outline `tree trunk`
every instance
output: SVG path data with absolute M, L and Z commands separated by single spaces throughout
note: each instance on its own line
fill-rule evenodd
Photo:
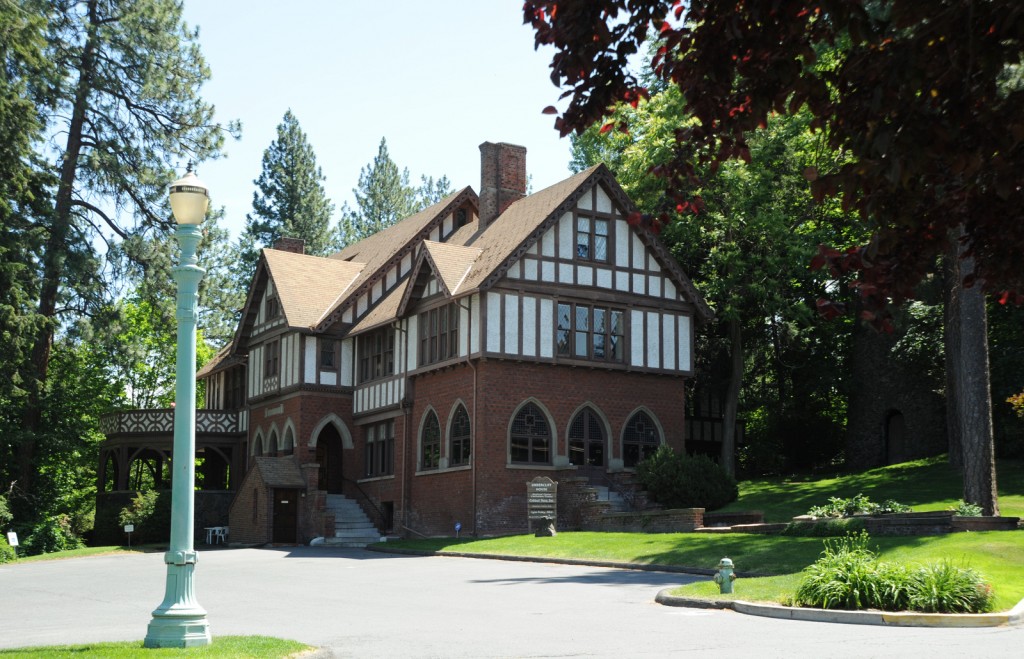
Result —
M 952 308 L 946 315 L 952 322 L 946 335 L 946 354 L 954 359 L 947 363 L 947 371 L 954 371 L 951 381 L 956 388 L 947 392 L 947 408 L 953 408 L 963 468 L 964 501 L 981 506 L 985 516 L 999 515 L 991 411 L 986 306 L 980 282 L 969 288 L 963 286 L 964 277 L 975 271 L 973 258 L 963 258 L 963 245 L 957 242 L 958 259 L 952 266 L 958 272 L 949 295 Z
M 730 476 L 735 476 L 735 446 L 739 397 L 742 380 L 744 360 L 742 345 L 741 322 L 740 318 L 733 318 L 728 321 L 728 328 L 730 347 L 730 374 L 723 409 L 722 444 L 720 459 L 721 465 Z
M 29 392 L 22 418 L 23 440 L 19 447 L 19 486 L 23 492 L 29 492 L 33 477 L 36 439 L 42 420 L 42 399 L 47 377 L 54 333 L 57 324 L 56 311 L 71 236 L 73 192 L 82 145 L 82 135 L 95 66 L 96 31 L 98 27 L 97 0 L 90 0 L 88 8 L 89 24 L 87 37 L 80 60 L 79 75 L 61 168 L 60 179 L 48 235 L 42 259 L 42 279 L 38 312 L 47 322 L 43 323 L 34 342 L 29 369 Z
M 955 402 L 960 386 L 957 377 L 959 370 L 954 365 L 961 349 L 960 332 L 960 295 L 962 291 L 962 276 L 960 270 L 958 242 L 956 233 L 950 233 L 950 247 L 945 257 L 944 268 L 945 285 L 944 289 L 944 342 L 946 401 L 945 409 L 948 444 L 948 462 L 959 472 L 963 472 L 963 456 L 960 432 L 959 407 Z

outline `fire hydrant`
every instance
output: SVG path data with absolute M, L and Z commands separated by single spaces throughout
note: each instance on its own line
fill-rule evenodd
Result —
M 721 593 L 728 594 L 733 592 L 732 582 L 737 578 L 734 572 L 734 565 L 731 559 L 726 557 L 721 559 L 717 567 L 718 571 L 714 576 L 714 581 L 719 585 Z

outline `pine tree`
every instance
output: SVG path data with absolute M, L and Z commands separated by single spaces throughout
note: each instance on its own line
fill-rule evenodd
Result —
M 103 304 L 110 277 L 94 245 L 102 241 L 110 243 L 133 234 L 169 230 L 172 223 L 167 206 L 167 186 L 176 176 L 173 168 L 187 159 L 199 161 L 218 156 L 224 134 L 213 122 L 213 108 L 197 95 L 209 72 L 196 44 L 197 33 L 183 25 L 181 3 L 174 0 L 64 0 L 45 3 L 22 2 L 20 10 L 47 21 L 46 58 L 56 72 L 50 85 L 39 84 L 48 94 L 36 100 L 38 112 L 49 115 L 52 139 L 37 145 L 40 161 L 54 164 L 38 166 L 55 181 L 52 200 L 32 213 L 32 229 L 45 235 L 36 265 L 40 278 L 34 306 L 42 320 L 32 340 L 32 351 L 25 373 L 26 401 L 21 413 L 21 432 L 18 442 L 18 486 L 29 495 L 38 467 L 36 449 L 47 429 L 45 422 L 50 359 L 56 330 L 66 321 L 64 314 Z
M 343 206 L 338 231 L 338 242 L 343 246 L 363 239 L 442 199 L 450 193 L 450 182 L 446 175 L 436 179 L 421 175 L 421 184 L 418 188 L 410 184 L 410 176 L 407 168 L 400 169 L 391 158 L 387 147 L 386 138 L 382 138 L 377 155 L 360 173 L 358 187 L 353 189 L 357 207 L 354 211 L 347 203 Z
M 294 114 L 289 108 L 277 128 L 277 139 L 264 151 L 261 174 L 254 182 L 257 188 L 253 196 L 253 212 L 247 215 L 245 229 L 240 242 L 244 272 L 249 275 L 243 279 L 247 284 L 251 278 L 261 247 L 271 247 L 280 237 L 302 238 L 305 242 L 305 253 L 316 255 L 327 255 L 334 247 L 330 222 L 335 208 L 326 196 L 323 185 L 325 178 L 316 162 L 314 151 Z

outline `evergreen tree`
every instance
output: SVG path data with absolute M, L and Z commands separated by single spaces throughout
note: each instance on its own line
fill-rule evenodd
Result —
M 353 189 L 357 207 L 354 211 L 347 203 L 343 206 L 338 229 L 338 241 L 341 247 L 356 242 L 392 225 L 410 215 L 439 201 L 451 193 L 451 184 L 446 175 L 436 179 L 421 175 L 421 184 L 418 188 L 410 184 L 410 177 L 407 167 L 401 170 L 391 158 L 387 147 L 386 138 L 381 139 L 377 156 L 366 166 L 361 169 L 358 187 Z
M 317 164 L 314 152 L 292 111 L 288 109 L 277 129 L 277 139 L 264 151 L 261 174 L 254 182 L 257 188 L 253 196 L 253 212 L 247 215 L 245 229 L 240 242 L 244 272 L 249 275 L 242 280 L 247 284 L 251 278 L 261 247 L 271 247 L 281 236 L 300 238 L 305 241 L 305 253 L 316 255 L 326 255 L 334 248 L 330 222 L 335 208 L 326 196 L 323 185 L 325 178 Z
M 51 198 L 32 209 L 30 230 L 44 236 L 33 266 L 39 278 L 32 302 L 40 321 L 33 336 L 31 355 L 24 367 L 25 404 L 20 408 L 21 430 L 17 438 L 18 501 L 38 500 L 31 491 L 40 466 L 37 448 L 53 440 L 53 427 L 45 422 L 50 391 L 49 370 L 55 334 L 71 313 L 82 313 L 105 305 L 111 277 L 94 245 L 138 234 L 169 230 L 173 223 L 167 208 L 167 186 L 176 176 L 174 168 L 188 158 L 199 161 L 219 155 L 224 132 L 212 122 L 213 108 L 197 95 L 209 72 L 196 44 L 197 34 L 183 25 L 181 3 L 174 0 L 61 0 L 47 3 L 23 2 L 18 10 L 31 17 L 47 20 L 45 55 L 55 74 L 47 85 L 45 80 L 36 85 L 47 94 L 34 99 L 38 112 L 47 114 L 51 140 L 37 144 L 41 171 L 54 180 Z

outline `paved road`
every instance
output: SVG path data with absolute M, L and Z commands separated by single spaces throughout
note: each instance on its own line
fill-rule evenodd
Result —
M 352 550 L 300 547 L 202 551 L 197 569 L 197 599 L 207 609 L 212 635 L 262 634 L 304 641 L 342 657 L 704 657 L 714 654 L 725 657 L 1024 657 L 1024 627 L 979 629 L 907 629 L 775 620 L 734 613 L 664 607 L 652 602 L 658 590 L 692 578 L 681 575 L 585 567 L 441 557 L 407 557 Z M 111 556 L 0 566 L 0 647 L 143 639 L 152 610 L 162 601 L 165 569 L 160 554 Z

